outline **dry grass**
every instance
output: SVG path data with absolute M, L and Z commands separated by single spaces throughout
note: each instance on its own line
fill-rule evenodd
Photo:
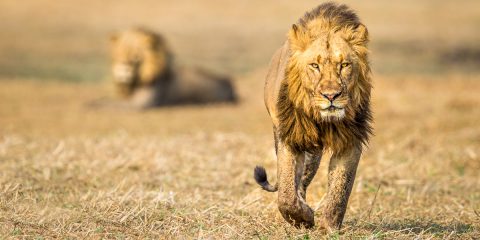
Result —
M 239 238 L 321 238 L 325 233 L 320 230 L 297 230 L 284 223 L 276 208 L 275 194 L 264 193 L 253 182 L 252 171 L 255 164 L 264 164 L 274 174 L 275 165 L 269 121 L 261 103 L 261 81 L 256 81 L 263 71 L 240 80 L 241 96 L 253 96 L 236 106 L 177 107 L 140 113 L 122 112 L 99 112 L 84 108 L 84 103 L 102 92 L 96 85 L 46 84 L 35 82 L 5 82 L 0 92 L 0 120 L 2 138 L 0 142 L 0 232 L 4 237 L 87 238 Z M 479 97 L 480 83 L 477 77 L 462 77 L 453 75 L 441 80 L 424 78 L 387 79 L 377 76 L 374 97 L 376 135 L 362 160 L 346 218 L 344 230 L 331 238 L 443 238 L 479 238 L 480 183 L 478 176 L 480 161 Z M 309 203 L 316 208 L 321 202 L 326 186 L 325 161 L 309 193 Z
M 53 2 L 48 0 L 22 1 L 5 0 L 0 2 L 0 25 L 3 34 L 0 40 L 0 141 L 0 239 L 102 238 L 205 239 L 352 239 L 480 239 L 480 96 L 478 11 L 479 1 L 466 0 L 461 3 L 445 1 L 407 1 L 392 3 L 376 0 L 347 2 L 357 10 L 371 30 L 375 86 L 373 97 L 375 120 L 375 134 L 361 162 L 343 229 L 340 233 L 328 235 L 320 229 L 296 229 L 285 223 L 276 208 L 276 195 L 261 191 L 252 178 L 254 165 L 262 164 L 269 170 L 271 181 L 275 181 L 275 161 L 270 121 L 263 106 L 262 91 L 266 65 L 275 48 L 280 45 L 287 28 L 300 15 L 315 4 L 309 1 L 218 1 L 214 0 L 165 2 L 157 1 L 84 1 L 81 7 L 70 1 Z M 236 105 L 188 106 L 158 109 L 146 112 L 98 111 L 86 108 L 85 103 L 105 94 L 105 87 L 97 82 L 109 74 L 105 36 L 110 32 L 136 24 L 148 25 L 167 34 L 181 64 L 199 64 L 234 76 L 242 101 Z M 317 209 L 326 190 L 326 159 L 308 192 L 308 203 Z M 81 83 L 72 83 L 67 80 L 88 80 Z

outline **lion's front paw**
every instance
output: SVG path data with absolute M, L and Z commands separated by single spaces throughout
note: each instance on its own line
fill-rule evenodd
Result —
M 302 205 L 298 206 L 280 206 L 279 209 L 282 215 L 286 221 L 298 228 L 301 228 L 302 226 L 306 228 L 311 228 L 315 225 L 314 218 L 314 213 L 312 209 L 308 206 L 304 204 Z

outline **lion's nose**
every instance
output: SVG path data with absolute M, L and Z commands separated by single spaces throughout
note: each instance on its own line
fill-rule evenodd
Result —
M 324 91 L 320 94 L 326 98 L 331 101 L 335 100 L 339 95 L 340 97 L 341 91 Z

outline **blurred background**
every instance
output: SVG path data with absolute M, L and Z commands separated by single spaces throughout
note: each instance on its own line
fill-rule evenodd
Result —
M 270 120 L 263 105 L 263 85 L 269 61 L 275 50 L 281 46 L 291 25 L 308 10 L 318 5 L 320 1 L 253 0 L 143 1 L 109 0 L 96 1 L 0 0 L 0 236 L 47 237 L 97 237 L 118 238 L 173 237 L 186 236 L 200 238 L 296 238 L 300 236 L 318 238 L 325 233 L 317 229 L 304 232 L 285 225 L 276 208 L 276 195 L 261 192 L 251 176 L 255 164 L 264 165 L 269 170 L 271 181 L 275 182 L 275 160 Z M 356 11 L 369 30 L 374 89 L 372 98 L 375 117 L 375 134 L 361 162 L 345 223 L 347 237 L 427 238 L 434 237 L 479 238 L 480 184 L 478 174 L 480 164 L 480 0 L 383 1 L 379 0 L 342 1 Z M 176 65 L 198 66 L 233 77 L 240 100 L 238 104 L 220 104 L 170 107 L 141 112 L 131 112 L 87 109 L 84 103 L 108 94 L 107 87 L 110 77 L 109 35 L 136 26 L 143 26 L 163 34 L 174 54 Z M 325 170 L 328 165 L 325 161 L 310 190 L 308 201 L 314 208 L 320 205 L 326 186 Z
M 107 35 L 134 26 L 144 26 L 164 34 L 169 41 L 180 63 L 189 64 L 198 64 L 230 74 L 245 74 L 267 64 L 274 50 L 281 45 L 288 29 L 304 12 L 319 3 L 314 1 L 300 1 L 293 3 L 289 1 L 178 1 L 174 2 L 162 1 L 85 1 L 80 5 L 70 1 L 13 1 L 5 0 L 0 3 L 2 36 L 0 48 L 2 55 L 0 73 L 2 77 L 49 79 L 98 82 L 107 77 L 109 71 Z M 360 14 L 362 21 L 368 25 L 372 38 L 371 46 L 373 67 L 376 73 L 393 74 L 442 74 L 449 71 L 476 72 L 480 61 L 478 1 L 466 0 L 458 2 L 446 1 L 412 1 L 393 3 L 371 0 L 362 2 L 344 1 Z

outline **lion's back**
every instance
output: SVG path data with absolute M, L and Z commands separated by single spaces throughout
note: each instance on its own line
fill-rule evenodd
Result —
M 170 88 L 167 94 L 167 100 L 173 104 L 188 103 L 199 103 L 222 102 L 234 102 L 237 100 L 231 78 L 216 74 L 200 68 L 188 68 L 182 67 L 174 70 Z
M 277 126 L 278 122 L 277 113 L 277 108 L 276 103 L 277 103 L 282 81 L 285 76 L 285 70 L 287 65 L 288 57 L 289 52 L 288 43 L 285 43 L 282 47 L 277 50 L 273 56 L 270 62 L 268 72 L 265 80 L 264 93 L 264 100 L 267 110 L 271 117 L 274 125 Z

